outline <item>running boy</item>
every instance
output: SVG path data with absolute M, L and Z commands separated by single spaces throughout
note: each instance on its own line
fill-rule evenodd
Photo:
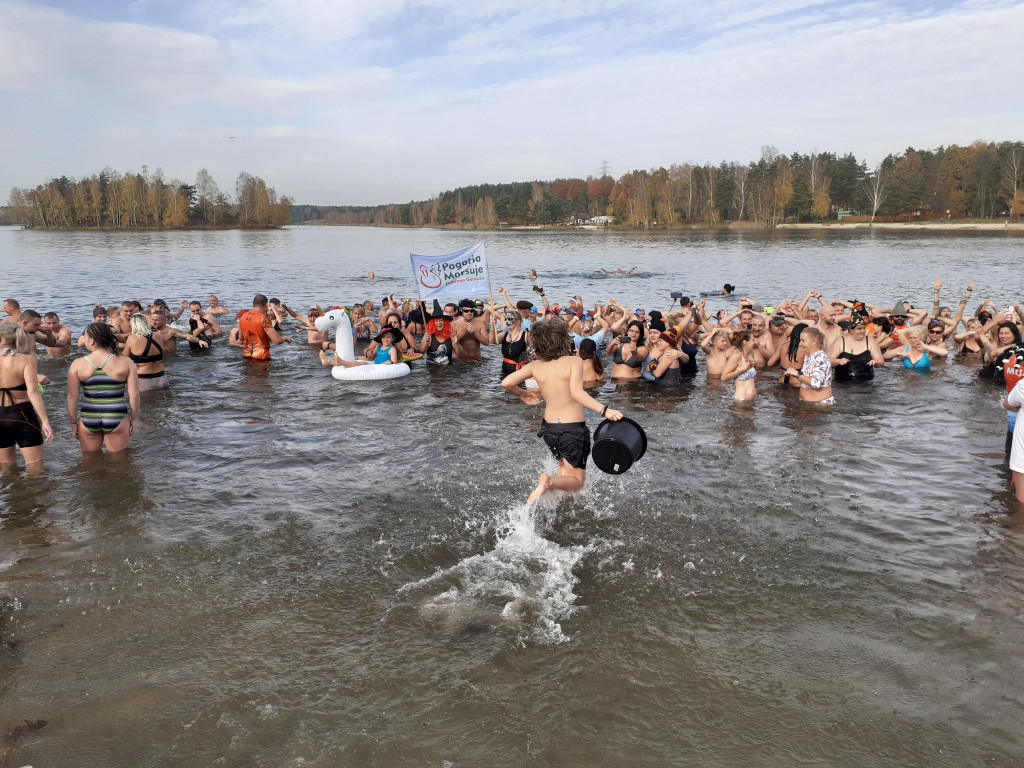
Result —
M 586 464 L 590 451 L 590 433 L 584 421 L 584 406 L 615 422 L 622 418 L 622 413 L 602 405 L 583 390 L 583 360 L 571 354 L 571 341 L 567 324 L 559 318 L 534 323 L 531 327 L 531 339 L 536 352 L 537 359 L 504 378 L 502 385 L 506 390 L 515 394 L 527 405 L 539 404 L 543 397 L 545 410 L 539 434 L 559 463 L 557 476 L 540 475 L 538 485 L 528 498 L 528 503 L 537 502 L 546 491 L 577 492 L 583 487 L 586 475 Z M 531 377 L 539 384 L 540 394 L 519 386 Z

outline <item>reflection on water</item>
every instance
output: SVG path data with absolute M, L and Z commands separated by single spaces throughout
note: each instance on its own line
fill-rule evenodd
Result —
M 169 392 L 146 393 L 136 436 L 124 456 L 81 456 L 63 408 L 68 360 L 40 360 L 56 437 L 40 477 L 17 470 L 0 478 L 0 722 L 49 721 L 13 753 L 16 765 L 560 765 L 838 765 L 861 762 L 879 766 L 1019 765 L 1020 690 L 1018 596 L 1024 587 L 1019 515 L 1012 516 L 1001 452 L 1005 427 L 996 389 L 962 365 L 949 365 L 921 377 L 888 367 L 868 386 L 836 387 L 837 407 L 812 408 L 764 375 L 754 403 L 735 403 L 731 386 L 697 379 L 670 393 L 633 381 L 593 391 L 645 425 L 651 447 L 625 476 L 590 472 L 584 493 L 530 509 L 522 501 L 552 460 L 536 436 L 541 411 L 502 394 L 497 350 L 487 349 L 484 363 L 425 369 L 397 382 L 336 383 L 303 344 L 275 347 L 271 364 L 249 365 L 223 343 L 207 354 L 168 361 Z M 1014 239 L 814 235 L 573 236 L 487 233 L 495 283 L 525 296 L 530 265 L 555 301 L 574 293 L 660 307 L 671 284 L 692 292 L 732 281 L 748 294 L 776 298 L 814 284 L 828 294 L 928 299 L 934 263 L 954 293 L 972 270 L 978 295 L 998 300 L 1018 269 Z M 76 331 L 94 301 L 217 296 L 234 312 L 261 289 L 301 307 L 409 291 L 408 252 L 447 253 L 467 244 L 465 233 L 320 228 L 266 233 L 0 234 L 0 263 L 22 305 L 56 309 Z M 43 280 L 43 269 L 67 261 L 81 281 L 72 284 Z M 641 267 L 629 278 L 600 277 L 597 268 Z

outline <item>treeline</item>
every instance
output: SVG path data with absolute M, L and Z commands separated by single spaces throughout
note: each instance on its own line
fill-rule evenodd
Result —
M 331 207 L 303 206 L 293 209 L 293 222 L 320 221 L 331 224 L 451 226 L 485 229 L 505 225 L 577 224 L 600 217 L 609 223 L 647 229 L 697 224 L 710 226 L 731 222 L 749 222 L 770 227 L 783 222 L 825 221 L 848 213 L 902 220 L 925 220 L 943 217 L 962 218 L 1020 217 L 1024 212 L 1024 142 L 975 143 L 968 147 L 953 145 L 932 150 L 906 149 L 870 169 L 851 153 L 840 156 L 830 152 L 782 155 L 773 147 L 763 147 L 760 159 L 748 163 L 688 164 L 633 171 L 615 179 L 610 176 L 469 186 L 442 193 L 428 200 L 374 207 Z
M 95 228 L 107 229 L 264 228 L 280 227 L 288 223 L 291 215 L 291 199 L 280 196 L 260 178 L 243 172 L 236 178 L 234 198 L 220 188 L 206 168 L 199 171 L 194 184 L 187 184 L 175 179 L 165 180 L 160 169 L 151 174 L 144 165 L 141 173 L 119 173 L 108 168 L 99 173 L 80 180 L 63 176 L 31 189 L 12 188 L 8 209 L 12 223 L 30 227 L 65 229 Z

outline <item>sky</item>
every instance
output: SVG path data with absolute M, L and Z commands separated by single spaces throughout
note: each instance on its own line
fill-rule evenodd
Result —
M 120 172 L 162 169 L 165 177 L 191 183 L 203 167 L 229 192 L 240 170 L 258 176 L 298 204 L 365 205 L 425 199 L 462 185 L 599 175 L 605 163 L 612 176 L 677 163 L 750 162 L 769 144 L 784 153 L 851 152 L 870 166 L 907 148 L 1024 139 L 1024 105 L 1019 78 L 1024 62 L 1024 2 L 877 2 L 592 0 L 201 0 L 95 0 L 32 2 L 0 0 L 0 202 L 12 187 L 32 187 L 58 176 L 87 177 L 108 166 Z

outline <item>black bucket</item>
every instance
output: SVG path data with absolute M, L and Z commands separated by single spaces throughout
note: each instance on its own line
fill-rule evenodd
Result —
M 647 437 L 640 425 L 624 416 L 620 421 L 605 420 L 598 426 L 593 435 L 592 457 L 595 464 L 602 471 L 609 474 L 620 474 L 625 472 L 644 455 L 647 448 Z

